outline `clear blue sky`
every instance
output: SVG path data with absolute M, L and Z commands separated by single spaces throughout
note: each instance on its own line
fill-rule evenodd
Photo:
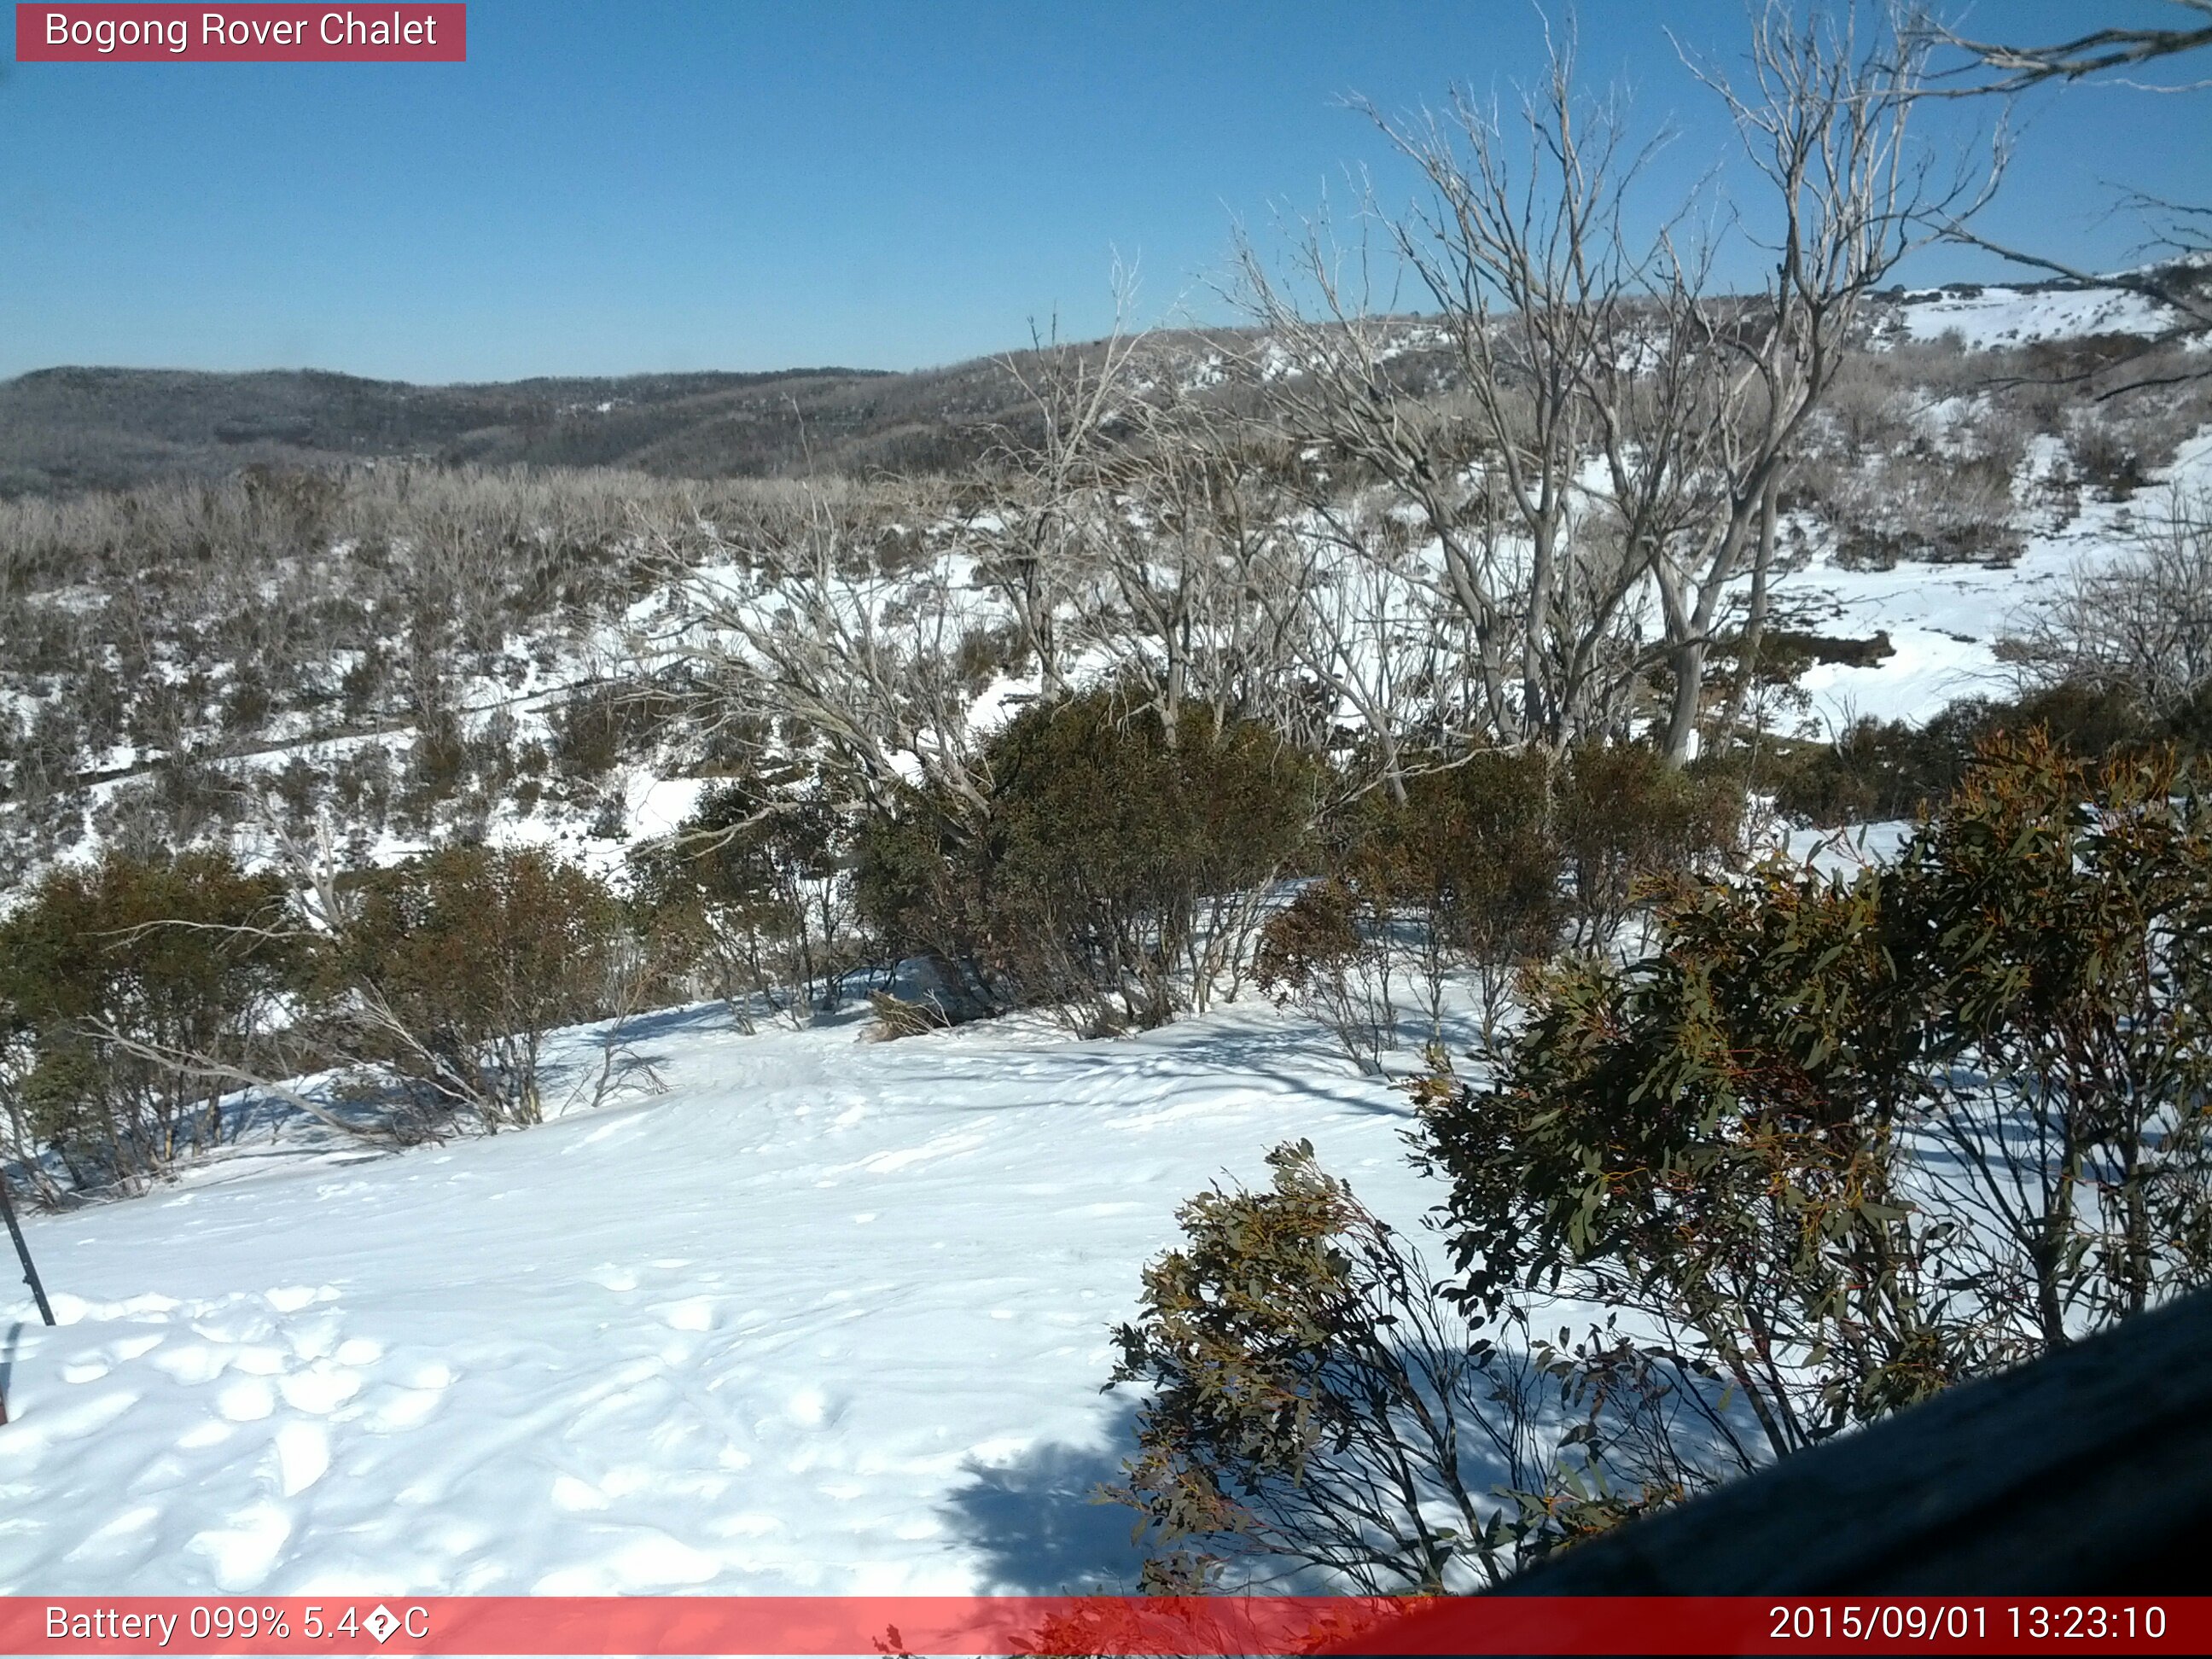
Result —
M 1019 343 L 1035 318 L 1087 336 L 1106 325 L 1114 252 L 1138 262 L 1150 319 L 1185 299 L 1202 313 L 1235 217 L 1264 225 L 1273 204 L 1310 205 L 1352 166 L 1386 159 L 1343 94 L 1401 109 L 1440 100 L 1452 83 L 1504 89 L 1539 66 L 1540 21 L 1528 0 L 471 0 L 469 63 L 459 65 L 0 65 L 0 376 L 62 362 L 233 368 L 312 366 L 417 381 L 831 363 L 900 368 L 957 360 Z M 2212 93 L 2160 96 L 2087 86 L 2034 101 L 2013 179 L 1987 229 L 2091 264 L 2119 263 L 2138 233 L 2105 216 L 2112 180 L 2196 200 L 2212 196 Z M 1583 0 L 1578 13 L 1585 70 L 1633 85 L 1638 118 L 1681 130 L 1653 179 L 1662 192 L 1712 168 L 1729 143 L 1710 98 L 1680 71 L 1663 29 L 1727 55 L 1743 33 L 1741 0 Z M 1984 0 L 1975 22 L 2016 39 L 2059 38 L 2100 21 L 2178 15 L 2154 0 Z M 1987 264 L 1952 250 L 1922 261 L 1920 280 L 1988 273 Z

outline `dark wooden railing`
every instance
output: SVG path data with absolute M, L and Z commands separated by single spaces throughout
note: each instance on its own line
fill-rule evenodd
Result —
M 1502 1595 L 2073 1595 L 2172 1594 L 2212 1588 L 2212 1291 L 2194 1295 L 2004 1376 L 1964 1386 L 1881 1424 L 1790 1458 L 1753 1478 L 1569 1552 L 1516 1579 Z

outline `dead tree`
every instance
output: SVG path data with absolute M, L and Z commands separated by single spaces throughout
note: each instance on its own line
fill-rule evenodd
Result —
M 1510 115 L 1460 94 L 1445 112 L 1401 123 L 1370 109 L 1379 131 L 1421 173 L 1427 199 L 1390 226 L 1389 252 L 1432 309 L 1419 321 L 1372 306 L 1365 249 L 1346 255 L 1318 225 L 1305 228 L 1290 278 L 1277 280 L 1248 246 L 1240 257 L 1241 287 L 1278 369 L 1270 389 L 1288 435 L 1353 478 L 1376 478 L 1411 509 L 1434 548 L 1437 592 L 1463 630 L 1474 725 L 1492 742 L 1561 744 L 1581 734 L 1638 669 L 1633 649 L 1621 649 L 1623 623 L 1644 576 L 1634 556 L 1620 556 L 1621 505 L 1585 476 L 1605 419 L 1595 397 L 1622 394 L 1648 374 L 1642 303 L 1666 238 L 1639 244 L 1624 228 L 1624 203 L 1650 152 L 1633 148 L 1620 105 L 1583 98 L 1576 88 L 1571 50 L 1559 46 L 1542 82 Z M 1313 518 L 1349 550 L 1360 542 L 1343 517 L 1344 480 L 1324 470 L 1308 504 Z M 1407 365 L 1439 363 L 1441 385 L 1423 384 Z
M 1119 283 L 1115 326 L 1106 340 L 1095 346 L 1069 344 L 1053 333 L 1034 341 L 1030 353 L 1005 360 L 1005 368 L 1026 397 L 1024 416 L 1035 430 L 1003 430 L 985 464 L 989 485 L 961 526 L 973 550 L 978 577 L 1004 600 L 1039 678 L 1041 697 L 1054 702 L 1068 691 L 1062 629 L 1094 560 L 1101 469 L 1113 446 L 1108 428 L 1134 394 L 1131 384 L 1139 340 L 1127 327 L 1130 290 Z
M 1125 410 L 1126 435 L 1101 475 L 1102 487 L 1090 504 L 1095 573 L 1079 623 L 1085 639 L 1109 658 L 1115 685 L 1134 712 L 1156 716 L 1164 743 L 1176 744 L 1188 713 L 1200 710 L 1217 737 L 1233 719 L 1255 719 L 1285 730 L 1295 724 L 1295 663 L 1270 601 L 1301 580 L 1291 520 L 1295 505 L 1266 437 L 1174 383 L 1174 365 L 1160 363 L 1152 392 Z
M 1718 485 L 1705 523 L 1656 544 L 1652 565 L 1672 684 L 1662 747 L 1672 762 L 1687 758 L 1698 739 L 1708 656 L 1732 587 L 1748 568 L 1759 595 L 1773 555 L 1776 496 L 1810 416 L 1832 387 L 1869 295 L 1911 252 L 1970 219 L 1990 197 L 2002 172 L 2003 145 L 1955 157 L 1949 167 L 1912 140 L 1911 117 L 1927 87 L 1928 42 L 1877 23 L 1862 38 L 1855 14 L 1797 20 L 1777 0 L 1769 0 L 1753 17 L 1747 71 L 1735 78 L 1711 65 L 1685 59 L 1730 112 L 1747 160 L 1765 186 L 1745 233 L 1774 256 L 1773 272 L 1759 302 L 1743 308 L 1712 303 L 1676 284 L 1670 289 L 1670 314 L 1711 368 L 1710 392 L 1697 417 L 1713 440 L 1703 460 Z M 1764 617 L 1754 613 L 1747 630 L 1754 638 Z
M 2212 498 L 2187 496 L 2177 489 L 2164 515 L 2139 527 L 2131 553 L 2102 568 L 2076 569 L 2003 641 L 2002 651 L 2033 684 L 2050 686 L 2073 683 L 2120 695 L 2151 719 L 2172 714 L 2212 683 Z
M 2128 69 L 2212 45 L 2212 0 L 2168 0 L 2208 21 L 2195 26 L 2149 28 L 2106 26 L 2066 40 L 2039 46 L 1969 40 L 1945 28 L 1934 31 L 1935 38 L 1970 55 L 1971 64 L 1950 73 L 1954 80 L 1966 72 L 1988 71 L 1993 78 L 1971 82 L 1959 91 L 2009 94 L 2054 81 L 2072 82 Z
M 664 624 L 633 644 L 641 657 L 684 660 L 701 673 L 702 723 L 775 767 L 808 757 L 821 764 L 826 781 L 854 803 L 881 804 L 915 781 L 957 810 L 986 811 L 989 781 L 969 720 L 980 685 L 962 660 L 963 649 L 988 635 L 994 619 L 986 592 L 962 582 L 943 549 L 929 541 L 945 518 L 939 506 L 914 490 L 871 514 L 810 488 L 793 514 L 745 527 L 697 561 L 660 549 L 674 608 Z

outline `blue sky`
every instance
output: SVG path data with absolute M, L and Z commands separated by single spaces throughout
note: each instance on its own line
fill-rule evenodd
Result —
M 1021 342 L 1034 319 L 1088 336 L 1110 319 L 1109 271 L 1117 252 L 1141 271 L 1140 311 L 1221 316 L 1206 281 L 1224 262 L 1231 224 L 1344 194 L 1346 167 L 1375 164 L 1386 193 L 1407 188 L 1344 94 L 1399 110 L 1443 99 L 1450 85 L 1506 89 L 1539 67 L 1542 25 L 1528 0 L 471 0 L 469 63 L 458 65 L 0 65 L 0 376 L 63 362 L 229 368 L 311 366 L 417 381 L 831 363 L 900 368 L 959 360 Z M 2107 216 L 2112 182 L 2201 200 L 2212 154 L 2212 93 L 2163 96 L 2087 86 L 2033 100 L 1990 234 L 2094 264 L 2121 262 L 2140 232 Z M 1593 82 L 1628 82 L 1639 119 L 1680 131 L 1652 175 L 1655 202 L 1721 163 L 1730 141 L 1710 97 L 1681 71 L 1664 32 L 1728 56 L 1744 32 L 1741 0 L 1583 0 L 1583 65 Z M 1978 23 L 2013 38 L 2044 39 L 2174 11 L 2151 0 L 1984 0 Z M 1950 249 L 1922 258 L 1919 280 L 1990 274 L 1987 261 Z

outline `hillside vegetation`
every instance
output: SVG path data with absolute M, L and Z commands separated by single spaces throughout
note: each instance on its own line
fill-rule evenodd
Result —
M 1378 132 L 1426 190 L 1415 208 L 1237 249 L 1236 330 L 1134 330 L 924 375 L 676 376 L 422 390 L 313 376 L 30 375 L 0 414 L 23 460 L 0 510 L 0 1176 L 104 1294 L 69 1311 L 117 1328 L 62 1374 L 91 1404 L 0 1442 L 0 1482 L 45 1502 L 3 1544 L 44 1571 L 188 1557 L 230 1590 L 360 1571 L 294 1536 L 337 1450 L 384 1501 L 332 1500 L 383 1546 L 422 1490 L 387 1451 L 465 1380 L 480 1433 L 435 1431 L 439 1477 L 530 1438 L 451 1543 L 471 1589 L 781 1583 L 794 1557 L 752 1548 L 784 1521 L 715 1510 L 735 1481 L 841 1469 L 781 1492 L 792 1512 L 864 1496 L 884 1460 L 838 1440 L 848 1395 L 763 1360 L 797 1331 L 811 1365 L 960 1401 L 961 1440 L 897 1439 L 908 1497 L 1004 1455 L 994 1356 L 1139 1391 L 1093 1429 L 1127 1458 L 1070 1462 L 1139 1512 L 1150 1589 L 1308 1580 L 1385 1592 L 1466 1589 L 2212 1281 L 2212 396 L 2203 260 L 2023 285 L 1904 289 L 1898 273 L 1989 199 L 2002 146 L 1914 147 L 1933 42 L 1840 33 L 1775 4 L 1753 12 L 1747 77 L 1698 68 L 1747 148 L 1730 194 L 1650 223 L 1626 106 L 1583 94 L 1566 57 L 1513 113 L 1468 100 Z M 1064 1208 L 1106 1166 L 1158 1201 L 1210 1121 L 1273 1151 L 1265 1187 L 1212 1186 L 1176 1211 L 1183 1238 L 1139 1269 L 1118 1199 Z M 210 1292 L 255 1222 L 252 1195 L 190 1206 L 273 1166 L 295 1224 L 316 1171 L 346 1231 L 300 1249 L 330 1284 Z M 196 1531 L 185 1492 L 80 1534 L 88 1473 L 164 1438 L 234 1510 Z M 380 1379 L 392 1336 L 294 1316 L 348 1296 L 416 1309 L 426 1283 L 493 1308 Z M 162 1249 L 135 1198 L 173 1188 L 192 1258 L 144 1301 L 113 1288 Z M 248 1501 L 212 1455 L 283 1395 L 284 1421 L 235 1437 L 275 1477 Z M 1378 239 L 1416 306 L 1349 287 Z M 1089 1240 L 1118 1247 L 1114 1312 L 1039 1303 L 1097 1296 Z M 835 1333 L 870 1308 L 915 1347 L 865 1351 Z M 1411 1152 L 1405 1231 L 1364 1195 Z M 1765 285 L 1731 293 L 1712 280 L 1742 237 Z M 1359 1193 L 1309 1133 L 1358 1149 Z

